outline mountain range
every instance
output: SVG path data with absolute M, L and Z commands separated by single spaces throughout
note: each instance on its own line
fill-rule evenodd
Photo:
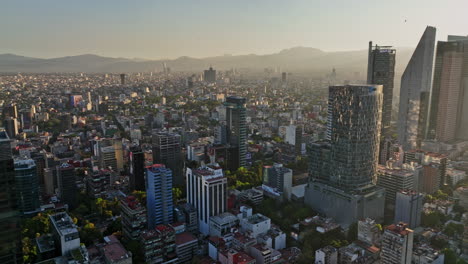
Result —
M 261 70 L 265 68 L 278 67 L 286 71 L 317 72 L 315 73 L 329 72 L 332 68 L 336 68 L 338 72 L 345 72 L 349 73 L 358 72 L 364 75 L 367 65 L 368 50 L 327 52 L 315 48 L 305 47 L 294 47 L 277 53 L 262 55 L 251 54 L 245 55 L 230 55 L 202 58 L 194 58 L 185 56 L 170 60 L 149 60 L 105 57 L 91 54 L 46 59 L 21 56 L 13 54 L 0 54 L 0 72 L 21 72 L 40 73 L 63 72 L 100 72 L 105 73 L 138 72 L 161 71 L 164 63 L 173 70 L 180 71 L 198 72 L 212 65 L 215 69 L 224 70 L 233 68 L 242 69 Z M 402 73 L 412 54 L 414 48 L 397 48 L 397 61 L 396 70 L 397 76 Z

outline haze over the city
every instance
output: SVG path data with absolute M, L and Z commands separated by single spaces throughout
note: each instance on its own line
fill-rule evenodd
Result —
M 2 38 L 0 52 L 42 58 L 47 58 L 85 54 L 95 54 L 103 56 L 154 59 L 172 59 L 181 56 L 200 57 L 217 56 L 225 54 L 267 54 L 297 46 L 313 47 L 326 51 L 364 50 L 369 40 L 398 47 L 414 47 L 426 25 L 438 27 L 438 39 L 446 39 L 447 34 L 465 34 L 468 23 L 466 16 L 468 2 L 464 0 L 446 0 L 442 6 L 439 0 L 389 1 L 372 1 L 368 0 L 348 1 L 333 0 L 329 1 L 306 0 L 290 1 L 195 1 L 111 1 L 60 1 L 56 0 L 34 1 L 4 1 L 0 10 L 0 34 Z

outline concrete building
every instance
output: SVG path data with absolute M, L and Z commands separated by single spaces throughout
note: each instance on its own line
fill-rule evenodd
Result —
M 412 264 L 444 264 L 445 256 L 443 253 L 433 248 L 428 245 L 422 244 L 424 245 L 415 245 L 413 248 Z
M 176 221 L 185 223 L 186 227 L 186 230 L 189 232 L 194 233 L 198 232 L 198 222 L 197 211 L 191 204 L 187 203 L 185 204 L 179 204 L 175 209 Z
M 377 185 L 385 189 L 386 203 L 387 206 L 395 206 L 396 195 L 399 191 L 414 188 L 414 172 L 396 167 L 379 165 L 378 170 L 378 178 Z
M 394 224 L 386 227 L 382 238 L 381 259 L 381 264 L 407 263 L 411 263 L 413 252 L 413 230 L 409 229 L 406 224 L 402 223 Z
M 203 79 L 205 82 L 210 83 L 215 83 L 216 81 L 216 70 L 214 70 L 211 66 L 208 70 L 204 70 Z
M 338 250 L 335 248 L 331 246 L 326 246 L 315 251 L 315 264 L 338 264 Z
M 91 197 L 95 199 L 97 198 L 101 198 L 105 197 L 105 194 L 107 190 L 108 190 L 111 183 L 112 176 L 112 172 L 108 170 L 96 170 L 98 171 L 93 171 L 87 176 L 86 181 L 86 188 L 87 194 Z
M 197 238 L 192 235 L 191 233 L 187 232 L 182 232 L 184 233 L 176 234 L 175 236 L 176 252 L 178 260 L 177 263 L 183 264 L 186 263 L 190 263 L 193 258 L 196 254 L 196 253 L 198 246 L 198 242 Z
M 138 240 L 140 236 L 141 232 L 147 228 L 147 219 L 146 208 L 142 206 L 138 200 L 133 196 L 128 196 L 120 201 L 121 218 L 122 228 L 122 232 L 123 238 L 127 241 L 134 240 Z
M 363 242 L 369 245 L 377 246 L 380 247 L 381 237 L 381 231 L 378 226 L 374 219 L 367 218 L 366 219 L 358 221 L 358 240 Z
M 276 196 L 280 196 L 286 198 L 284 199 L 291 200 L 292 184 L 292 176 L 293 174 L 291 169 L 286 168 L 281 164 L 276 163 L 272 166 L 263 166 L 263 183 L 262 188 L 266 191 Z
M 424 196 L 417 192 L 409 190 L 402 190 L 396 193 L 396 197 L 395 214 L 394 223 L 398 223 L 403 222 L 408 224 L 408 227 L 413 229 L 420 226 L 421 220 L 421 215 L 423 208 L 423 202 Z
M 77 227 L 73 222 L 73 221 L 67 213 L 63 212 L 48 216 L 50 220 L 51 226 L 51 230 L 55 240 L 56 244 L 60 246 L 60 251 L 62 256 L 65 256 L 73 250 L 80 248 L 80 242 L 79 233 Z
M 199 231 L 205 235 L 209 235 L 209 223 L 210 217 L 218 215 L 225 212 L 227 209 L 227 179 L 224 175 L 222 168 L 217 165 L 210 165 L 196 169 L 187 168 L 186 175 L 187 185 L 187 200 L 197 211 L 199 227 Z
M 143 231 L 140 235 L 140 244 L 141 242 L 144 258 L 146 263 L 162 263 L 167 264 L 174 263 L 178 263 L 178 260 L 176 250 L 176 235 L 174 230 L 172 227 L 164 225 L 159 225 L 152 229 Z
M 271 264 L 272 262 L 272 249 L 269 248 L 261 244 L 255 244 L 249 248 L 249 254 L 255 259 L 255 263 L 258 264 Z
M 258 213 L 246 218 L 245 218 L 240 221 L 241 230 L 244 232 L 250 232 L 251 236 L 256 238 L 259 235 L 266 232 L 271 229 L 271 219 L 261 214 Z
M 427 27 L 420 40 L 402 76 L 401 82 L 398 121 L 398 140 L 405 150 L 417 148 L 421 147 L 421 141 L 426 137 L 428 118 L 429 120 L 429 111 L 431 87 L 436 34 L 436 28 L 432 27 Z
M 209 227 L 210 236 L 215 236 L 222 237 L 232 232 L 232 230 L 230 229 L 237 227 L 239 224 L 239 219 L 235 216 L 228 212 L 226 212 L 219 215 L 210 217 L 210 229 Z
M 154 164 L 154 165 L 146 167 L 147 204 L 148 224 L 148 229 L 154 229 L 156 225 L 165 224 L 169 224 L 173 222 L 173 194 L 172 190 L 173 186 L 172 181 L 173 179 L 171 170 L 162 164 Z
M 311 171 L 310 180 L 305 192 L 305 203 L 318 212 L 333 218 L 342 225 L 348 225 L 364 218 L 370 217 L 379 221 L 383 218 L 384 198 L 385 191 L 375 185 L 377 173 L 378 153 L 380 136 L 381 108 L 383 97 L 381 85 L 371 86 L 345 85 L 347 86 L 330 86 L 329 91 L 327 136 L 330 141 L 319 144 L 320 149 L 311 151 L 310 168 L 319 168 L 318 172 Z

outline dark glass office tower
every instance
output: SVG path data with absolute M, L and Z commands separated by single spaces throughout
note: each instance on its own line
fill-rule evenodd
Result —
M 14 161 L 15 171 L 15 175 L 16 197 L 19 211 L 25 214 L 32 213 L 36 212 L 40 207 L 39 198 L 39 193 L 37 172 L 36 165 L 34 160 L 28 159 L 19 159 Z
M 133 146 L 130 150 L 129 158 L 130 174 L 130 191 L 138 190 L 139 191 L 145 191 L 145 161 L 144 154 L 142 150 L 139 146 Z
M 345 226 L 364 218 L 370 217 L 374 219 L 383 219 L 384 190 L 375 186 L 380 136 L 383 95 L 381 85 L 346 85 L 329 87 L 328 118 L 328 128 L 329 141 L 317 142 L 311 145 L 309 149 L 310 161 L 310 181 L 306 189 L 305 202 L 315 210 L 334 219 Z
M 153 134 L 153 164 L 163 164 L 172 171 L 173 179 L 173 184 L 176 186 L 184 186 L 185 183 L 183 173 L 183 169 L 184 165 L 181 152 L 181 136 L 177 134 L 173 133 L 165 132 L 157 132 Z
M 12 156 L 10 139 L 4 130 L 0 130 L 0 263 L 17 263 L 16 256 L 19 251 L 18 249 L 19 235 L 19 213 L 17 209 L 15 185 L 15 177 L 14 162 Z
M 74 209 L 77 205 L 77 195 L 78 189 L 76 183 L 76 175 L 74 166 L 66 163 L 64 163 L 57 167 L 57 181 L 59 192 L 60 201 L 68 205 L 70 209 Z
M 226 108 L 226 118 L 227 142 L 230 146 L 229 156 L 227 161 L 228 167 L 231 171 L 236 170 L 240 167 L 246 166 L 246 158 L 247 150 L 246 139 L 247 135 L 246 114 L 246 99 L 241 97 L 231 96 L 226 98 L 225 106 Z
M 391 122 L 393 90 L 394 86 L 395 64 L 396 50 L 389 46 L 377 46 L 379 45 L 372 46 L 372 42 L 369 42 L 368 68 L 367 81 L 368 84 L 372 84 L 383 85 L 382 121 L 381 130 L 380 132 L 382 139 L 391 138 L 391 132 L 390 128 Z M 383 154 L 379 156 L 379 164 L 385 164 L 387 155 Z M 383 145 L 379 147 L 383 151 L 386 149 Z M 386 140 L 381 140 L 382 145 Z

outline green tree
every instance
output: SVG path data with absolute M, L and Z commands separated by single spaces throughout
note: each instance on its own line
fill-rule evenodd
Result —
M 455 252 L 448 248 L 445 248 L 443 251 L 443 252 L 445 256 L 444 260 L 444 264 L 453 264 L 457 262 L 457 256 Z
M 347 235 L 347 240 L 350 242 L 357 240 L 358 232 L 358 227 L 357 223 L 354 223 L 349 226 L 349 227 Z
M 456 234 L 463 234 L 464 230 L 464 226 L 461 224 L 457 224 L 452 222 L 452 223 L 447 224 L 444 230 L 444 233 L 449 236 L 453 237 Z

